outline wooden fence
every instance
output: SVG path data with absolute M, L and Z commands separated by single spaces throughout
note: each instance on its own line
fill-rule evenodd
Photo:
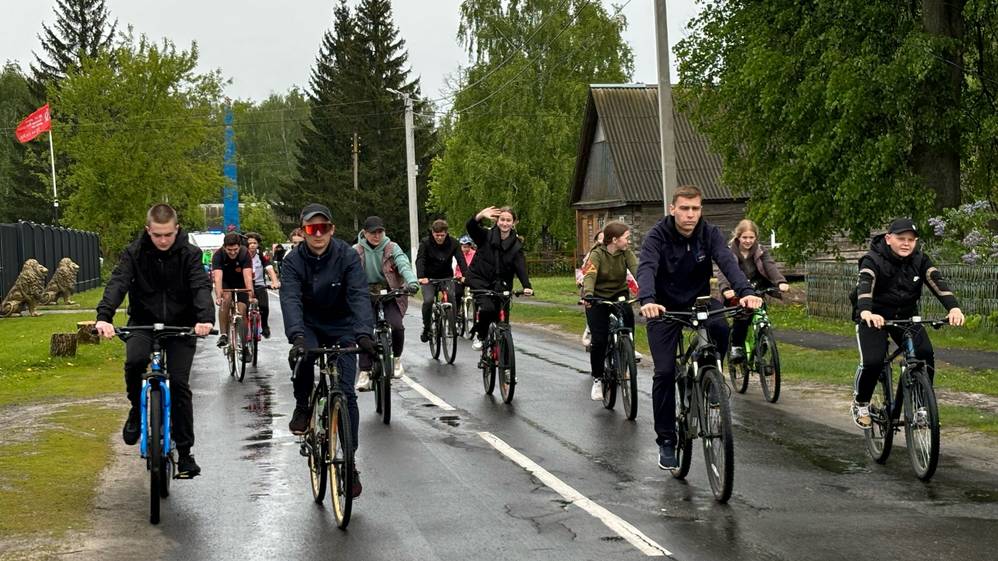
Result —
M 857 280 L 858 270 L 856 262 L 808 262 L 806 266 L 806 290 L 808 315 L 850 320 L 852 307 L 848 297 Z M 968 315 L 978 315 L 982 317 L 982 325 L 991 330 L 998 330 L 998 265 L 973 266 L 960 264 L 938 265 L 960 302 L 961 310 Z M 920 312 L 925 317 L 939 317 L 946 314 L 936 297 L 925 287 L 923 291 Z

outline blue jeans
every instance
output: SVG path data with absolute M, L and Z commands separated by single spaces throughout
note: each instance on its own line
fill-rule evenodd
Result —
M 346 398 L 348 410 L 350 414 L 351 433 L 355 451 L 359 445 L 359 412 L 355 387 L 357 371 L 357 355 L 350 354 L 340 356 L 337 361 L 337 365 L 340 375 L 340 389 Z M 305 357 L 293 382 L 296 407 L 308 407 L 311 393 L 315 383 L 314 367 L 317 357 L 310 354 Z M 323 333 L 317 333 L 306 326 L 305 331 L 305 343 L 307 348 L 313 348 L 338 344 L 349 346 L 354 344 L 354 336 L 333 336 Z

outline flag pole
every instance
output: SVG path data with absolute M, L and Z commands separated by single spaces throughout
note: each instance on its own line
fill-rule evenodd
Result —
M 59 204 L 56 183 L 56 177 L 54 155 L 54 146 L 51 128 L 49 130 L 50 155 L 52 179 L 53 195 L 55 219 L 55 225 L 58 225 L 59 219 Z

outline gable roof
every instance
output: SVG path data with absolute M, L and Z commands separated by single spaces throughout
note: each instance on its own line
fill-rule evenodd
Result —
M 602 128 L 613 160 L 621 195 L 625 203 L 662 202 L 660 141 L 658 115 L 658 89 L 656 85 L 634 84 L 590 85 L 569 204 L 579 203 L 582 196 L 591 147 L 598 123 Z M 695 130 L 685 115 L 674 110 L 676 156 L 678 185 L 692 184 L 700 187 L 706 200 L 737 200 L 728 188 L 720 184 L 722 165 L 720 157 L 709 150 L 708 141 Z

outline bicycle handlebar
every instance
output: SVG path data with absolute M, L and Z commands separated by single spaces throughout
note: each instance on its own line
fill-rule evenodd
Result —
M 721 315 L 727 316 L 748 309 L 741 306 L 732 306 L 711 310 L 694 310 L 686 312 L 672 311 L 668 311 L 662 312 L 657 318 L 650 318 L 646 321 L 649 323 L 669 321 L 674 321 L 690 327 L 694 327 L 694 321 L 704 321 L 711 317 Z
M 235 289 L 224 288 L 223 287 L 222 292 L 254 292 L 254 290 L 245 288 Z
M 924 319 L 919 316 L 914 316 L 907 319 L 884 320 L 884 326 L 895 326 L 909 328 L 918 324 L 930 324 L 934 329 L 938 329 L 943 326 L 949 324 L 949 320 L 945 318 L 939 319 Z
M 621 297 L 617 299 L 609 299 L 596 296 L 585 296 L 580 300 L 594 304 L 599 304 L 615 306 L 619 304 L 632 304 L 637 301 L 637 297 L 628 299 L 624 297 Z
M 384 289 L 377 293 L 371 295 L 378 297 L 383 302 L 389 301 L 401 296 L 408 296 L 416 292 L 410 291 L 408 287 L 402 287 L 400 288 L 390 290 Z
M 476 295 L 499 297 L 507 297 L 514 296 L 518 297 L 523 295 L 524 291 L 520 290 L 516 291 L 505 290 L 507 291 L 496 291 L 485 289 L 470 289 L 471 294 Z
M 149 332 L 153 334 L 154 338 L 177 337 L 205 337 L 195 334 L 192 327 L 176 326 L 167 326 L 163 324 L 155 324 L 151 325 L 145 325 L 127 326 L 120 328 L 114 327 L 115 334 L 124 341 L 133 334 L 131 332 Z M 208 334 L 211 335 L 218 335 L 218 329 L 211 329 Z M 97 333 L 96 329 L 92 329 L 91 333 Z

